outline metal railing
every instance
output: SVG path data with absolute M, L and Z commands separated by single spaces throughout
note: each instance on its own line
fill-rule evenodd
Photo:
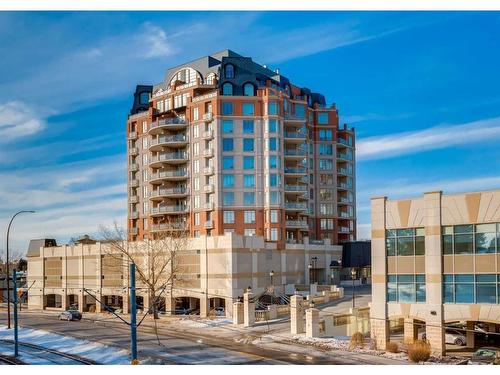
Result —
M 303 220 L 286 220 L 286 227 L 295 228 L 299 228 L 308 227 L 308 225 L 307 221 Z
M 178 205 L 174 206 L 163 206 L 155 207 L 151 208 L 151 213 L 154 214 L 163 213 L 167 213 L 184 212 L 189 210 L 189 206 L 187 205 Z
M 307 170 L 304 168 L 297 168 L 285 167 L 284 169 L 284 173 L 295 174 L 307 174 Z
M 306 150 L 296 149 L 286 149 L 284 153 L 285 156 L 307 156 L 307 152 Z
M 305 185 L 285 185 L 285 191 L 303 192 L 307 191 L 308 189 L 309 188 Z
M 286 203 L 285 204 L 285 208 L 288 209 L 298 209 L 302 210 L 303 209 L 307 209 L 307 204 L 305 203 L 294 203 L 288 202 Z
M 173 153 L 160 153 L 159 155 L 151 157 L 150 162 L 150 163 L 154 162 L 172 160 L 187 160 L 189 155 L 185 152 L 175 152 Z
M 164 136 L 160 136 L 156 138 L 153 138 L 150 142 L 150 146 L 156 145 L 164 143 L 188 142 L 188 138 L 186 135 L 182 134 L 177 134 L 179 135 Z
M 290 138 L 305 138 L 307 137 L 307 133 L 305 132 L 284 132 L 284 137 L 285 139 Z
M 155 190 L 152 191 L 150 196 L 153 197 L 171 195 L 187 194 L 187 189 L 184 187 L 177 187 L 173 188 L 162 188 Z
M 177 170 L 173 171 L 165 171 L 153 173 L 150 176 L 150 180 L 162 178 L 177 177 L 187 177 L 188 175 L 187 170 Z

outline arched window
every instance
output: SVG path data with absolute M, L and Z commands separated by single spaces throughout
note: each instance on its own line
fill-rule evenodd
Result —
M 193 83 L 197 81 L 199 78 L 201 81 L 201 77 L 197 71 L 189 67 L 185 68 L 183 68 L 176 72 L 172 78 L 171 79 L 169 85 L 173 85 L 171 84 L 175 82 L 178 81 L 185 83 Z
M 255 96 L 255 89 L 253 84 L 251 83 L 247 83 L 243 85 L 244 96 Z
M 209 73 L 206 78 L 206 83 L 207 85 L 211 85 L 215 84 L 216 77 L 215 73 Z
M 232 64 L 228 64 L 226 65 L 225 66 L 225 78 L 228 79 L 232 79 L 235 77 L 234 70 L 234 66 Z
M 223 95 L 233 95 L 233 85 L 231 83 L 227 82 L 225 83 L 224 83 L 222 87 Z

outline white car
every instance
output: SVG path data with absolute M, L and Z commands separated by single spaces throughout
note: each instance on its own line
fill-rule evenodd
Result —
M 466 345 L 466 338 L 463 333 L 459 331 L 451 330 L 447 329 L 445 332 L 445 343 L 448 344 L 453 344 L 458 346 L 462 346 Z M 422 333 L 422 339 L 426 341 L 426 333 Z

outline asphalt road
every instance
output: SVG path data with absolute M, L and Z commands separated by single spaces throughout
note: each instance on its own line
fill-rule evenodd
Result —
M 344 358 L 323 353 L 310 349 L 306 349 L 303 354 L 294 353 L 283 345 L 276 349 L 264 348 L 255 345 L 244 343 L 240 343 L 215 337 L 209 337 L 177 332 L 168 332 L 163 328 L 159 328 L 160 346 L 156 336 L 150 327 L 140 327 L 138 334 L 138 350 L 139 358 L 148 358 L 147 364 L 270 364 L 331 364 L 357 364 L 355 358 Z M 84 319 L 79 322 L 68 322 L 58 320 L 56 315 L 28 313 L 20 312 L 20 326 L 46 330 L 61 334 L 115 346 L 126 349 L 130 349 L 130 335 L 128 325 L 114 321 L 106 322 L 95 322 Z M 6 325 L 6 312 L 0 312 L 0 325 Z

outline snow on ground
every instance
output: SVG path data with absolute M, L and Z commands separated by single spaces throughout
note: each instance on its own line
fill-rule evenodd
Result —
M 19 330 L 19 341 L 29 343 L 62 352 L 77 355 L 95 361 L 101 364 L 114 365 L 130 363 L 128 351 L 86 340 L 83 340 L 57 334 L 46 331 L 20 327 Z M 8 330 L 6 326 L 0 326 L 0 339 L 4 339 L 13 340 L 13 329 Z M 44 359 L 36 358 L 25 358 L 23 361 L 34 364 L 48 364 L 46 363 L 40 363 Z
M 224 318 L 204 319 L 182 318 L 175 322 L 189 327 L 198 328 L 213 328 L 232 324 L 232 320 Z
M 408 361 L 408 355 L 403 351 L 396 353 L 392 353 L 384 351 L 373 349 L 373 342 L 369 339 L 365 342 L 364 346 L 351 349 L 349 347 L 350 337 L 316 338 L 306 338 L 305 335 L 294 335 L 284 340 L 289 342 L 310 345 L 323 349 L 348 351 L 356 353 L 380 356 L 391 359 Z M 426 362 L 423 364 L 454 364 L 463 361 L 463 358 L 448 356 L 440 358 L 432 357 Z M 266 337 L 275 341 L 283 341 L 285 338 L 271 335 L 267 335 Z

